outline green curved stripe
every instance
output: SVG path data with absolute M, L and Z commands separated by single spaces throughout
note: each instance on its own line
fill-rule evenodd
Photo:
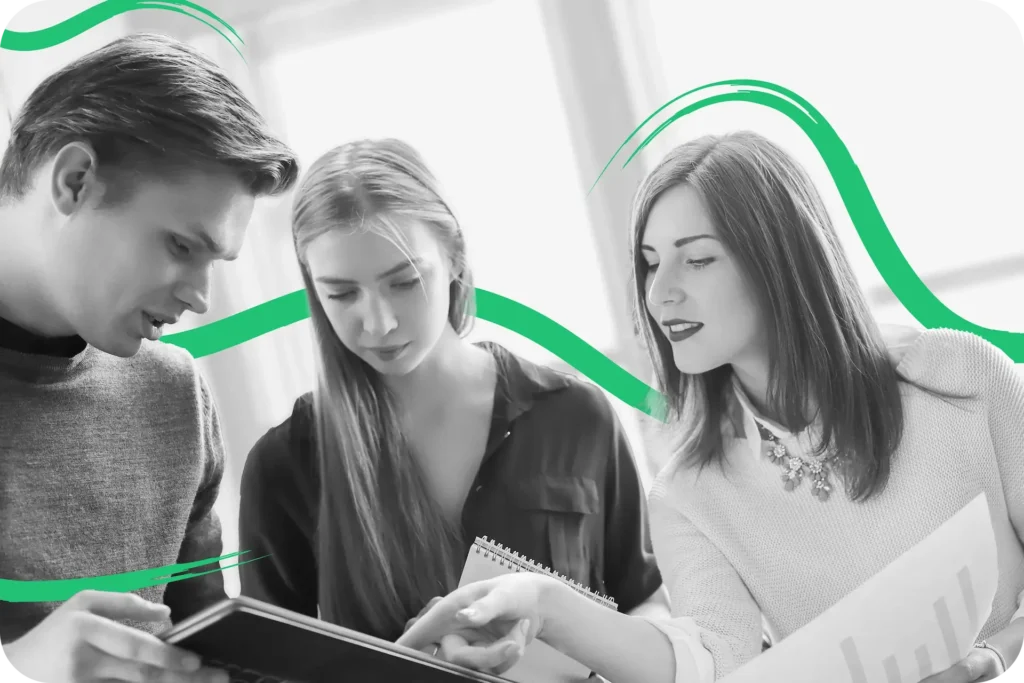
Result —
M 230 348 L 267 333 L 303 320 L 309 317 L 308 301 L 304 290 L 298 290 L 217 321 L 187 331 L 164 336 L 162 341 L 185 348 L 196 359 Z
M 890 289 L 914 317 L 926 327 L 948 327 L 976 333 L 1003 349 L 1015 362 L 1024 362 L 1024 334 L 988 329 L 969 322 L 952 312 L 927 289 L 900 251 L 877 208 L 864 179 L 842 141 L 823 116 L 806 101 L 785 88 L 763 81 L 741 79 L 718 82 L 695 88 L 666 103 L 636 128 L 615 152 L 590 188 L 591 192 L 618 155 L 649 122 L 677 101 L 717 87 L 727 92 L 708 95 L 679 109 L 644 138 L 623 163 L 623 168 L 662 131 L 683 116 L 719 102 L 744 101 L 769 107 L 788 116 L 808 135 L 825 162 L 862 241 Z M 477 289 L 477 316 L 520 334 L 555 354 L 624 402 L 659 419 L 664 419 L 664 397 L 555 321 L 506 297 Z M 194 357 L 207 356 L 309 317 L 306 292 L 299 290 L 194 330 L 167 336 L 163 341 L 186 348 Z M 84 589 L 128 591 L 195 577 L 221 568 L 195 574 L 189 570 L 243 554 L 237 553 L 220 558 L 124 574 L 57 581 L 24 582 L 0 579 L 0 601 L 61 601 Z M 29 33 L 4 31 L 0 47 L 13 50 L 38 50 L 58 44 L 121 12 L 148 7 L 188 13 L 231 40 L 213 25 L 181 8 L 197 9 L 223 24 L 217 16 L 185 0 L 109 0 L 48 29 Z
M 141 9 L 162 9 L 185 14 L 211 27 L 227 40 L 237 52 L 241 55 L 231 38 L 219 28 L 197 14 L 205 15 L 222 26 L 241 43 L 245 44 L 233 27 L 209 10 L 189 0 L 105 0 L 59 23 L 44 29 L 27 32 L 5 30 L 0 38 L 0 48 L 16 51 L 32 51 L 46 49 L 67 41 L 116 16 L 129 11 Z
M 626 371 L 578 336 L 548 317 L 509 298 L 478 288 L 475 292 L 478 317 L 511 330 L 531 340 L 567 362 L 620 400 L 659 419 L 664 417 L 664 402 L 661 394 Z M 163 341 L 186 349 L 193 357 L 198 358 L 227 349 L 267 333 L 305 319 L 309 316 L 308 300 L 304 290 L 298 290 L 215 322 L 187 331 L 165 336 Z
M 591 191 L 615 159 L 636 135 L 659 114 L 678 101 L 690 99 L 705 91 L 713 91 L 680 108 L 645 137 L 622 164 L 623 168 L 659 134 L 678 119 L 713 104 L 731 101 L 749 102 L 770 108 L 787 116 L 802 129 L 815 146 L 829 170 L 851 219 L 869 255 L 889 288 L 911 315 L 927 328 L 949 328 L 970 332 L 982 337 L 1000 348 L 1017 363 L 1024 363 L 1024 333 L 992 329 L 975 324 L 954 313 L 930 291 L 904 256 L 879 212 L 864 178 L 845 145 L 826 119 L 807 101 L 789 90 L 766 81 L 738 79 L 717 82 L 693 89 L 671 100 L 657 110 L 635 129 L 616 151 L 600 173 Z
M 216 558 L 112 575 L 61 580 L 25 581 L 0 579 L 0 601 L 11 602 L 34 602 L 63 601 L 84 590 L 94 590 L 116 592 L 130 592 L 153 586 L 175 582 L 208 574 L 243 565 L 262 558 L 255 558 L 227 566 L 195 573 L 190 570 L 233 558 L 245 554 L 248 550 Z

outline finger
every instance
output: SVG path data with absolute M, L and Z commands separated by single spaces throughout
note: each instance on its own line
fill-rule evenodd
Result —
M 129 683 L 143 683 L 156 680 L 158 676 L 158 670 L 146 664 L 117 658 L 93 648 L 97 654 L 91 658 L 92 664 L 92 670 L 84 677 L 90 680 L 96 679 Z
M 115 658 L 150 665 L 159 669 L 189 673 L 197 672 L 202 664 L 200 658 L 194 654 L 168 644 L 153 635 L 89 613 L 83 613 L 80 619 L 80 629 L 85 641 L 97 649 Z
M 469 605 L 476 597 L 476 591 L 467 591 L 460 589 L 437 601 L 432 608 L 414 621 L 396 642 L 396 644 L 420 650 L 430 645 L 440 642 L 442 637 L 457 630 L 460 626 L 455 619 L 455 614 L 461 609 Z
M 453 663 L 480 671 L 491 672 L 500 674 L 513 667 L 521 658 L 524 650 L 514 642 L 506 640 L 500 640 L 484 647 L 460 643 L 456 639 L 461 638 L 455 635 L 445 637 L 442 647 L 446 647 L 445 659 Z
M 989 663 L 984 656 L 972 651 L 966 658 L 946 669 L 924 679 L 919 683 L 972 683 L 989 680 L 993 671 L 989 671 Z
M 175 671 L 162 670 L 151 665 L 135 661 L 120 659 L 95 649 L 90 645 L 85 645 L 94 651 L 86 658 L 89 663 L 87 671 L 80 670 L 78 678 L 82 680 L 93 680 L 116 681 L 122 683 L 199 683 L 209 679 L 202 670 L 190 673 Z M 229 679 L 224 673 L 223 682 L 228 683 Z
M 525 649 L 529 641 L 530 627 L 531 623 L 529 619 L 524 619 L 517 623 L 515 627 L 511 629 L 505 639 L 506 640 L 513 643 L 521 649 Z
M 442 600 L 442 596 L 436 596 L 430 599 L 423 608 L 422 608 L 417 616 L 421 616 L 427 612 L 431 609 Z
M 67 602 L 72 606 L 112 620 L 133 620 L 146 622 L 159 621 L 170 616 L 170 609 L 165 605 L 153 603 L 133 593 L 121 593 L 87 590 L 74 595 Z
M 515 612 L 511 596 L 507 591 L 493 590 L 485 594 L 458 612 L 456 616 L 463 624 L 481 626 L 496 620 L 510 618 L 515 619 L 519 617 Z
M 219 669 L 203 668 L 195 672 L 188 673 L 155 669 L 150 667 L 151 676 L 146 683 L 230 683 L 230 677 L 227 672 Z
M 202 667 L 198 672 L 189 675 L 193 683 L 230 683 L 231 678 L 228 672 L 224 670 L 206 667 Z
M 502 674 L 514 665 L 524 654 L 526 648 L 530 641 L 530 619 L 523 619 L 513 625 L 504 636 L 496 640 L 492 638 L 487 639 L 486 634 L 482 634 L 477 630 L 473 635 L 483 636 L 470 641 L 468 644 L 476 646 L 483 646 L 484 650 L 500 652 L 502 647 L 506 647 L 506 663 L 500 666 L 490 668 L 495 673 Z
M 436 596 L 429 601 L 428 601 L 424 607 L 420 610 L 418 614 L 407 621 L 403 629 L 403 633 L 413 626 L 418 620 L 438 603 L 443 598 L 440 596 Z
M 456 652 L 470 644 L 464 636 L 460 634 L 450 634 L 443 637 L 438 645 L 437 657 L 447 660 L 452 652 Z
M 995 660 L 986 651 L 974 649 L 968 655 L 949 671 L 956 672 L 954 677 L 949 680 L 956 682 L 972 683 L 990 680 L 996 676 Z

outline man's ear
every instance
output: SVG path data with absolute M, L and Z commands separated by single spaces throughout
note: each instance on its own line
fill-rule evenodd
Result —
M 55 156 L 52 166 L 50 182 L 51 197 L 55 207 L 61 215 L 69 216 L 94 198 L 101 197 L 105 189 L 97 174 L 97 160 L 95 152 L 89 143 L 82 142 L 70 142 L 60 149 Z

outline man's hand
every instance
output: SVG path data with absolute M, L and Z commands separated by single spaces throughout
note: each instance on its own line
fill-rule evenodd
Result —
M 75 683 L 100 680 L 139 683 L 154 681 L 161 683 L 229 683 L 227 672 L 203 668 L 198 656 L 170 645 L 151 634 L 120 624 L 118 620 L 153 622 L 167 619 L 169 608 L 152 603 L 134 594 L 91 591 L 84 591 L 75 595 L 18 640 L 4 645 L 5 654 L 16 669 L 27 677 L 43 683 Z

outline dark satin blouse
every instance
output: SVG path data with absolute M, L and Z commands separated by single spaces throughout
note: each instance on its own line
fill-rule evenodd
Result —
M 462 513 L 463 539 L 467 553 L 476 538 L 484 536 L 614 599 L 622 612 L 628 612 L 648 599 L 663 583 L 650 546 L 645 499 L 629 443 L 608 400 L 597 387 L 517 357 L 496 343 L 481 344 L 501 361 L 488 444 Z M 249 454 L 241 481 L 240 548 L 250 557 L 268 556 L 240 567 L 242 594 L 314 617 L 318 616 L 318 567 L 315 536 L 318 501 L 311 394 L 298 398 L 290 417 L 261 438 Z M 354 596 L 340 625 L 391 641 L 401 633 L 376 633 L 359 612 Z

